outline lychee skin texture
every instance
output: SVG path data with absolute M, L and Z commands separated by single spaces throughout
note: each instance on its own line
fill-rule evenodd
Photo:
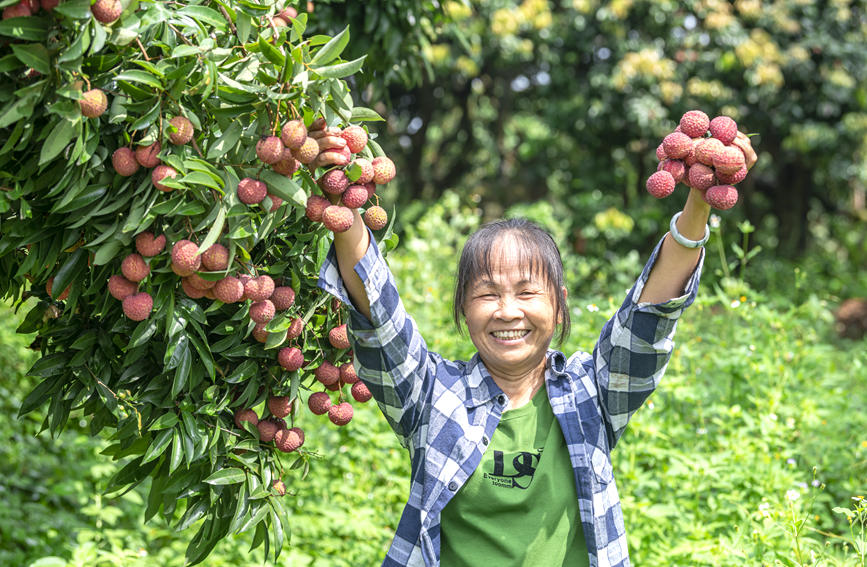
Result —
M 337 349 L 346 349 L 350 348 L 350 343 L 348 339 L 347 326 L 345 323 L 333 328 L 329 332 L 329 341 L 332 346 Z
M 134 151 L 127 147 L 121 147 L 114 151 L 111 158 L 113 167 L 118 174 L 125 177 L 129 177 L 137 172 L 140 166 L 136 160 Z
M 228 266 L 229 256 L 229 252 L 227 248 L 221 244 L 215 243 L 209 247 L 206 251 L 201 254 L 201 263 L 207 271 L 220 271 L 225 270 Z
M 281 160 L 285 148 L 284 147 L 281 139 L 275 136 L 269 136 L 260 139 L 256 146 L 257 157 L 263 162 L 267 164 L 274 164 Z
M 275 317 L 275 309 L 273 303 L 269 300 L 266 299 L 252 304 L 249 312 L 251 320 L 257 323 L 266 323 Z
M 328 361 L 323 361 L 314 371 L 314 375 L 319 382 L 326 386 L 329 386 L 337 383 L 340 378 L 340 369 Z
M 331 205 L 330 200 L 318 195 L 311 195 L 307 200 L 305 213 L 308 219 L 314 222 L 322 222 L 322 218 L 324 210 Z
M 714 166 L 716 170 L 724 174 L 732 175 L 738 172 L 741 168 L 745 166 L 745 158 L 743 152 L 735 146 L 726 146 L 714 156 Z
M 682 116 L 679 124 L 682 132 L 692 138 L 703 137 L 709 128 L 710 120 L 707 114 L 699 110 L 692 110 L 687 112 Z
M 366 225 L 373 230 L 380 230 L 386 226 L 388 222 L 388 217 L 385 209 L 377 205 L 369 208 L 364 213 L 363 218 Z
M 78 102 L 82 115 L 88 118 L 96 118 L 102 115 L 107 110 L 107 96 L 102 90 L 94 88 L 83 93 L 82 97 Z
M 246 294 L 246 286 L 249 281 L 254 278 L 247 274 L 241 274 L 237 276 L 242 285 L 242 296 L 241 300 L 245 302 L 248 298 Z
M 117 20 L 120 16 L 122 12 L 122 5 L 120 0 L 97 0 L 91 7 L 91 11 L 95 19 L 104 24 L 108 24 Z
M 711 168 L 701 163 L 697 163 L 690 168 L 689 173 L 689 186 L 699 190 L 704 191 L 716 183 L 714 172 Z
M 267 275 L 262 275 L 251 279 L 244 283 L 244 293 L 247 298 L 255 302 L 263 301 L 269 299 L 275 289 L 274 279 Z
M 334 169 L 327 172 L 319 178 L 318 183 L 324 192 L 335 195 L 340 195 L 346 190 L 349 185 L 349 181 L 344 171 L 340 169 Z
M 160 182 L 169 177 L 174 179 L 178 176 L 178 172 L 172 167 L 165 165 L 158 165 L 153 169 L 151 177 L 152 182 L 157 189 L 164 192 L 169 192 L 174 189 Z
M 663 140 L 663 148 L 666 155 L 671 159 L 682 159 L 688 155 L 692 147 L 692 138 L 681 132 L 673 132 L 665 137 Z
M 695 157 L 698 162 L 708 166 L 713 166 L 714 156 L 721 152 L 725 146 L 722 142 L 715 138 L 707 138 L 700 141 L 695 148 Z
M 705 138 L 693 138 L 691 147 L 688 154 L 683 159 L 684 164 L 686 167 L 690 167 L 696 163 L 697 161 L 695 153 L 697 145 Z
M 251 333 L 255 340 L 261 343 L 266 343 L 269 333 L 266 329 L 266 323 L 257 323 L 253 328 Z
M 137 251 L 144 257 L 152 257 L 161 253 L 165 247 L 166 241 L 166 235 L 161 235 L 155 238 L 152 232 L 147 231 L 139 234 L 135 237 L 135 246 Z
M 351 153 L 357 153 L 362 151 L 367 144 L 368 138 L 368 134 L 362 127 L 355 125 L 350 125 L 343 130 L 341 137 L 346 140 L 349 149 Z
M 662 143 L 661 143 L 657 146 L 656 151 L 656 155 L 658 160 L 661 161 L 668 159 L 668 157 L 665 152 L 664 147 Z
M 271 194 L 268 194 L 265 196 L 271 200 L 271 205 L 268 212 L 274 212 L 282 206 L 283 202 L 281 198 Z
M 267 196 L 267 187 L 263 182 L 248 177 L 241 180 L 237 187 L 237 194 L 240 201 L 249 205 L 260 203 Z
M 379 185 L 387 184 L 389 182 L 396 176 L 396 170 L 393 161 L 387 157 L 380 156 L 372 159 L 372 164 L 374 172 L 373 182 Z
M 278 363 L 285 369 L 291 372 L 300 369 L 304 363 L 304 359 L 303 355 L 299 349 L 295 347 L 283 347 L 278 353 Z
M 744 180 L 746 176 L 748 171 L 745 164 L 742 168 L 733 174 L 726 174 L 720 171 L 717 172 L 717 178 L 721 184 L 732 185 L 739 183 Z
M 709 188 L 704 194 L 705 201 L 714 208 L 721 210 L 727 210 L 731 208 L 737 203 L 738 197 L 738 193 L 736 188 L 730 185 L 716 185 Z
M 290 120 L 283 125 L 280 138 L 285 147 L 291 149 L 298 149 L 303 145 L 307 138 L 307 129 L 302 120 Z
M 344 192 L 341 197 L 341 203 L 348 208 L 353 209 L 361 207 L 368 199 L 368 193 L 367 188 L 363 185 L 350 185 Z
M 139 282 L 146 278 L 150 272 L 149 267 L 140 254 L 134 253 L 125 257 L 121 264 L 121 270 L 125 278 L 132 282 Z
M 738 128 L 736 122 L 731 118 L 727 116 L 718 116 L 710 121 L 709 128 L 712 137 L 718 139 L 724 144 L 729 144 L 734 140 L 737 135 Z
M 198 255 L 198 245 L 189 240 L 183 239 L 174 244 L 172 248 L 171 255 L 172 263 L 176 265 L 181 269 L 186 271 L 193 272 L 197 271 L 200 267 L 201 263 L 201 256 Z
M 294 303 L 296 295 L 294 289 L 288 286 L 280 286 L 275 288 L 270 298 L 276 310 L 281 311 L 285 310 L 292 306 Z
M 364 403 L 368 401 L 372 398 L 372 394 L 367 387 L 363 382 L 358 381 L 352 385 L 350 392 L 353 398 L 360 403 Z
M 350 362 L 346 362 L 339 367 L 339 371 L 340 379 L 346 384 L 354 384 L 359 381 L 358 377 L 352 363 Z
M 218 281 L 213 289 L 214 295 L 218 300 L 228 304 L 237 302 L 241 300 L 244 294 L 244 287 L 240 280 L 232 276 L 228 276 Z
M 281 157 L 274 163 L 272 167 L 275 172 L 287 176 L 292 176 L 300 167 L 300 163 L 288 148 L 283 148 L 282 150 Z
M 308 407 L 313 414 L 318 415 L 322 415 L 328 412 L 329 408 L 333 405 L 329 395 L 324 392 L 317 392 L 310 395 L 308 399 Z
M 288 340 L 294 339 L 300 336 L 303 329 L 303 319 L 297 316 L 292 322 L 287 330 L 287 334 L 286 336 Z
M 657 171 L 668 171 L 673 177 L 676 183 L 683 181 L 686 173 L 686 168 L 683 161 L 678 160 L 665 160 L 659 164 Z
M 349 423 L 353 416 L 353 407 L 347 402 L 342 402 L 336 405 L 332 405 L 328 410 L 328 415 L 331 422 L 338 426 L 343 426 Z
M 329 205 L 323 212 L 322 217 L 322 221 L 326 228 L 336 233 L 344 232 L 350 228 L 354 221 L 354 215 L 351 209 L 338 205 Z
M 267 402 L 268 408 L 272 415 L 278 418 L 285 418 L 291 413 L 292 409 L 289 397 L 287 396 L 270 396 Z
M 275 444 L 278 450 L 288 453 L 296 450 L 302 446 L 304 442 L 304 433 L 300 428 L 294 427 L 290 429 L 283 429 L 277 432 L 274 438 Z
M 361 173 L 358 179 L 354 183 L 362 185 L 373 181 L 374 173 L 373 167 L 371 162 L 364 158 L 356 158 L 353 163 L 361 169 Z
M 190 279 L 192 276 L 181 277 L 181 285 L 182 289 L 186 295 L 192 299 L 198 299 L 204 297 L 206 290 L 197 287 L 192 283 Z
M 657 198 L 664 198 L 670 195 L 674 190 L 676 184 L 673 176 L 667 171 L 658 171 L 649 177 L 646 183 L 646 190 L 652 195 Z
M 130 319 L 134 321 L 142 321 L 148 318 L 153 308 L 153 300 L 149 293 L 144 292 L 140 292 L 128 296 L 122 300 L 122 308 L 125 315 Z
M 60 0 L 41 0 L 40 4 L 42 9 L 46 11 L 50 12 L 60 4 Z
M 274 438 L 279 429 L 278 425 L 268 420 L 262 420 L 257 423 L 257 428 L 260 441 L 265 442 L 271 442 Z
M 196 272 L 193 270 L 186 269 L 179 267 L 176 263 L 171 263 L 170 265 L 172 272 L 176 275 L 182 278 L 186 278 Z
M 54 279 L 53 277 L 48 280 L 46 284 L 46 291 L 49 296 L 53 295 L 52 294 L 53 284 Z M 61 301 L 65 300 L 68 297 L 70 289 L 69 286 L 55 299 Z
M 137 285 L 120 275 L 112 275 L 108 281 L 108 289 L 112 297 L 121 301 L 127 297 L 137 292 Z
M 169 138 L 171 142 L 176 145 L 183 145 L 188 143 L 192 140 L 194 133 L 194 128 L 190 120 L 183 116 L 174 116 L 168 123 L 176 129 L 176 130 L 169 129 Z
M 300 147 L 292 151 L 294 156 L 299 162 L 306 165 L 310 163 L 319 155 L 319 145 L 317 140 L 308 136 Z
M 161 150 L 161 143 L 157 141 L 149 145 L 140 145 L 136 147 L 135 153 L 136 159 L 142 167 L 153 168 L 160 164 L 160 160 L 158 156 Z
M 22 0 L 20 3 L 5 7 L 3 10 L 2 15 L 3 20 L 19 17 L 27 17 L 32 15 L 31 9 L 27 2 Z
M 237 410 L 234 415 L 234 419 L 235 425 L 239 428 L 243 429 L 242 422 L 246 421 L 251 423 L 253 426 L 257 426 L 259 422 L 258 416 L 254 410 L 247 408 Z
M 200 290 L 204 291 L 212 288 L 216 285 L 216 281 L 207 280 L 203 278 L 196 273 L 194 273 L 185 278 L 192 286 Z

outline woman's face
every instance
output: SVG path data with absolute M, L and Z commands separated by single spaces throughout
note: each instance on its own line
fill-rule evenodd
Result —
M 530 273 L 528 267 L 519 265 L 516 242 L 510 235 L 504 235 L 494 245 L 492 252 L 492 280 L 483 274 L 469 285 L 463 307 L 464 315 L 470 336 L 488 370 L 494 375 L 509 376 L 528 374 L 544 362 L 546 352 L 553 336 L 557 322 L 556 301 L 553 288 L 541 274 Z

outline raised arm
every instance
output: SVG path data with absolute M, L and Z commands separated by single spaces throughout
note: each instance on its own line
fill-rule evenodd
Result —
M 370 244 L 369 234 L 357 209 L 353 209 L 354 221 L 352 225 L 347 231 L 334 234 L 334 244 L 339 271 L 351 300 L 359 312 L 371 322 L 370 302 L 363 283 L 354 268 L 365 254 Z

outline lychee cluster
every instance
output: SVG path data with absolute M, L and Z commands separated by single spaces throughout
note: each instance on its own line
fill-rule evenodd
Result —
M 254 410 L 249 408 L 238 409 L 234 414 L 235 425 L 240 429 L 244 429 L 244 422 L 250 423 L 257 431 L 259 440 L 265 443 L 273 443 L 279 451 L 289 453 L 298 450 L 304 443 L 304 431 L 297 427 L 288 427 L 285 418 L 293 412 L 294 408 L 288 397 L 282 396 L 270 396 L 267 402 L 267 406 L 271 415 L 261 420 Z
M 136 252 L 127 255 L 121 262 L 121 275 L 115 274 L 108 279 L 107 286 L 110 295 L 121 302 L 124 314 L 133 321 L 142 321 L 148 318 L 153 309 L 153 298 L 148 292 L 139 292 L 139 284 L 150 275 L 150 266 L 147 258 L 151 258 L 161 253 L 167 244 L 165 235 L 154 236 L 153 232 L 147 231 L 139 234 L 135 237 L 135 244 Z
M 21 0 L 17 3 L 4 7 L 1 15 L 3 20 L 19 17 L 28 17 L 36 13 L 41 9 L 47 12 L 51 12 L 58 5 L 59 0 Z
M 744 180 L 748 171 L 746 154 L 736 142 L 738 127 L 735 121 L 727 116 L 718 116 L 711 120 L 708 115 L 699 110 L 690 110 L 684 114 L 675 130 L 664 138 L 655 151 L 659 164 L 656 172 L 649 176 L 646 183 L 646 190 L 657 199 L 670 196 L 678 182 L 701 191 L 706 202 L 715 208 L 725 210 L 734 206 L 738 199 L 738 191 L 734 186 Z

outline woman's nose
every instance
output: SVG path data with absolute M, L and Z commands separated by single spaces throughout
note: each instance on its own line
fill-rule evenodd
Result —
M 509 320 L 522 317 L 523 313 L 519 306 L 516 298 L 508 296 L 501 296 L 496 314 L 497 317 Z

